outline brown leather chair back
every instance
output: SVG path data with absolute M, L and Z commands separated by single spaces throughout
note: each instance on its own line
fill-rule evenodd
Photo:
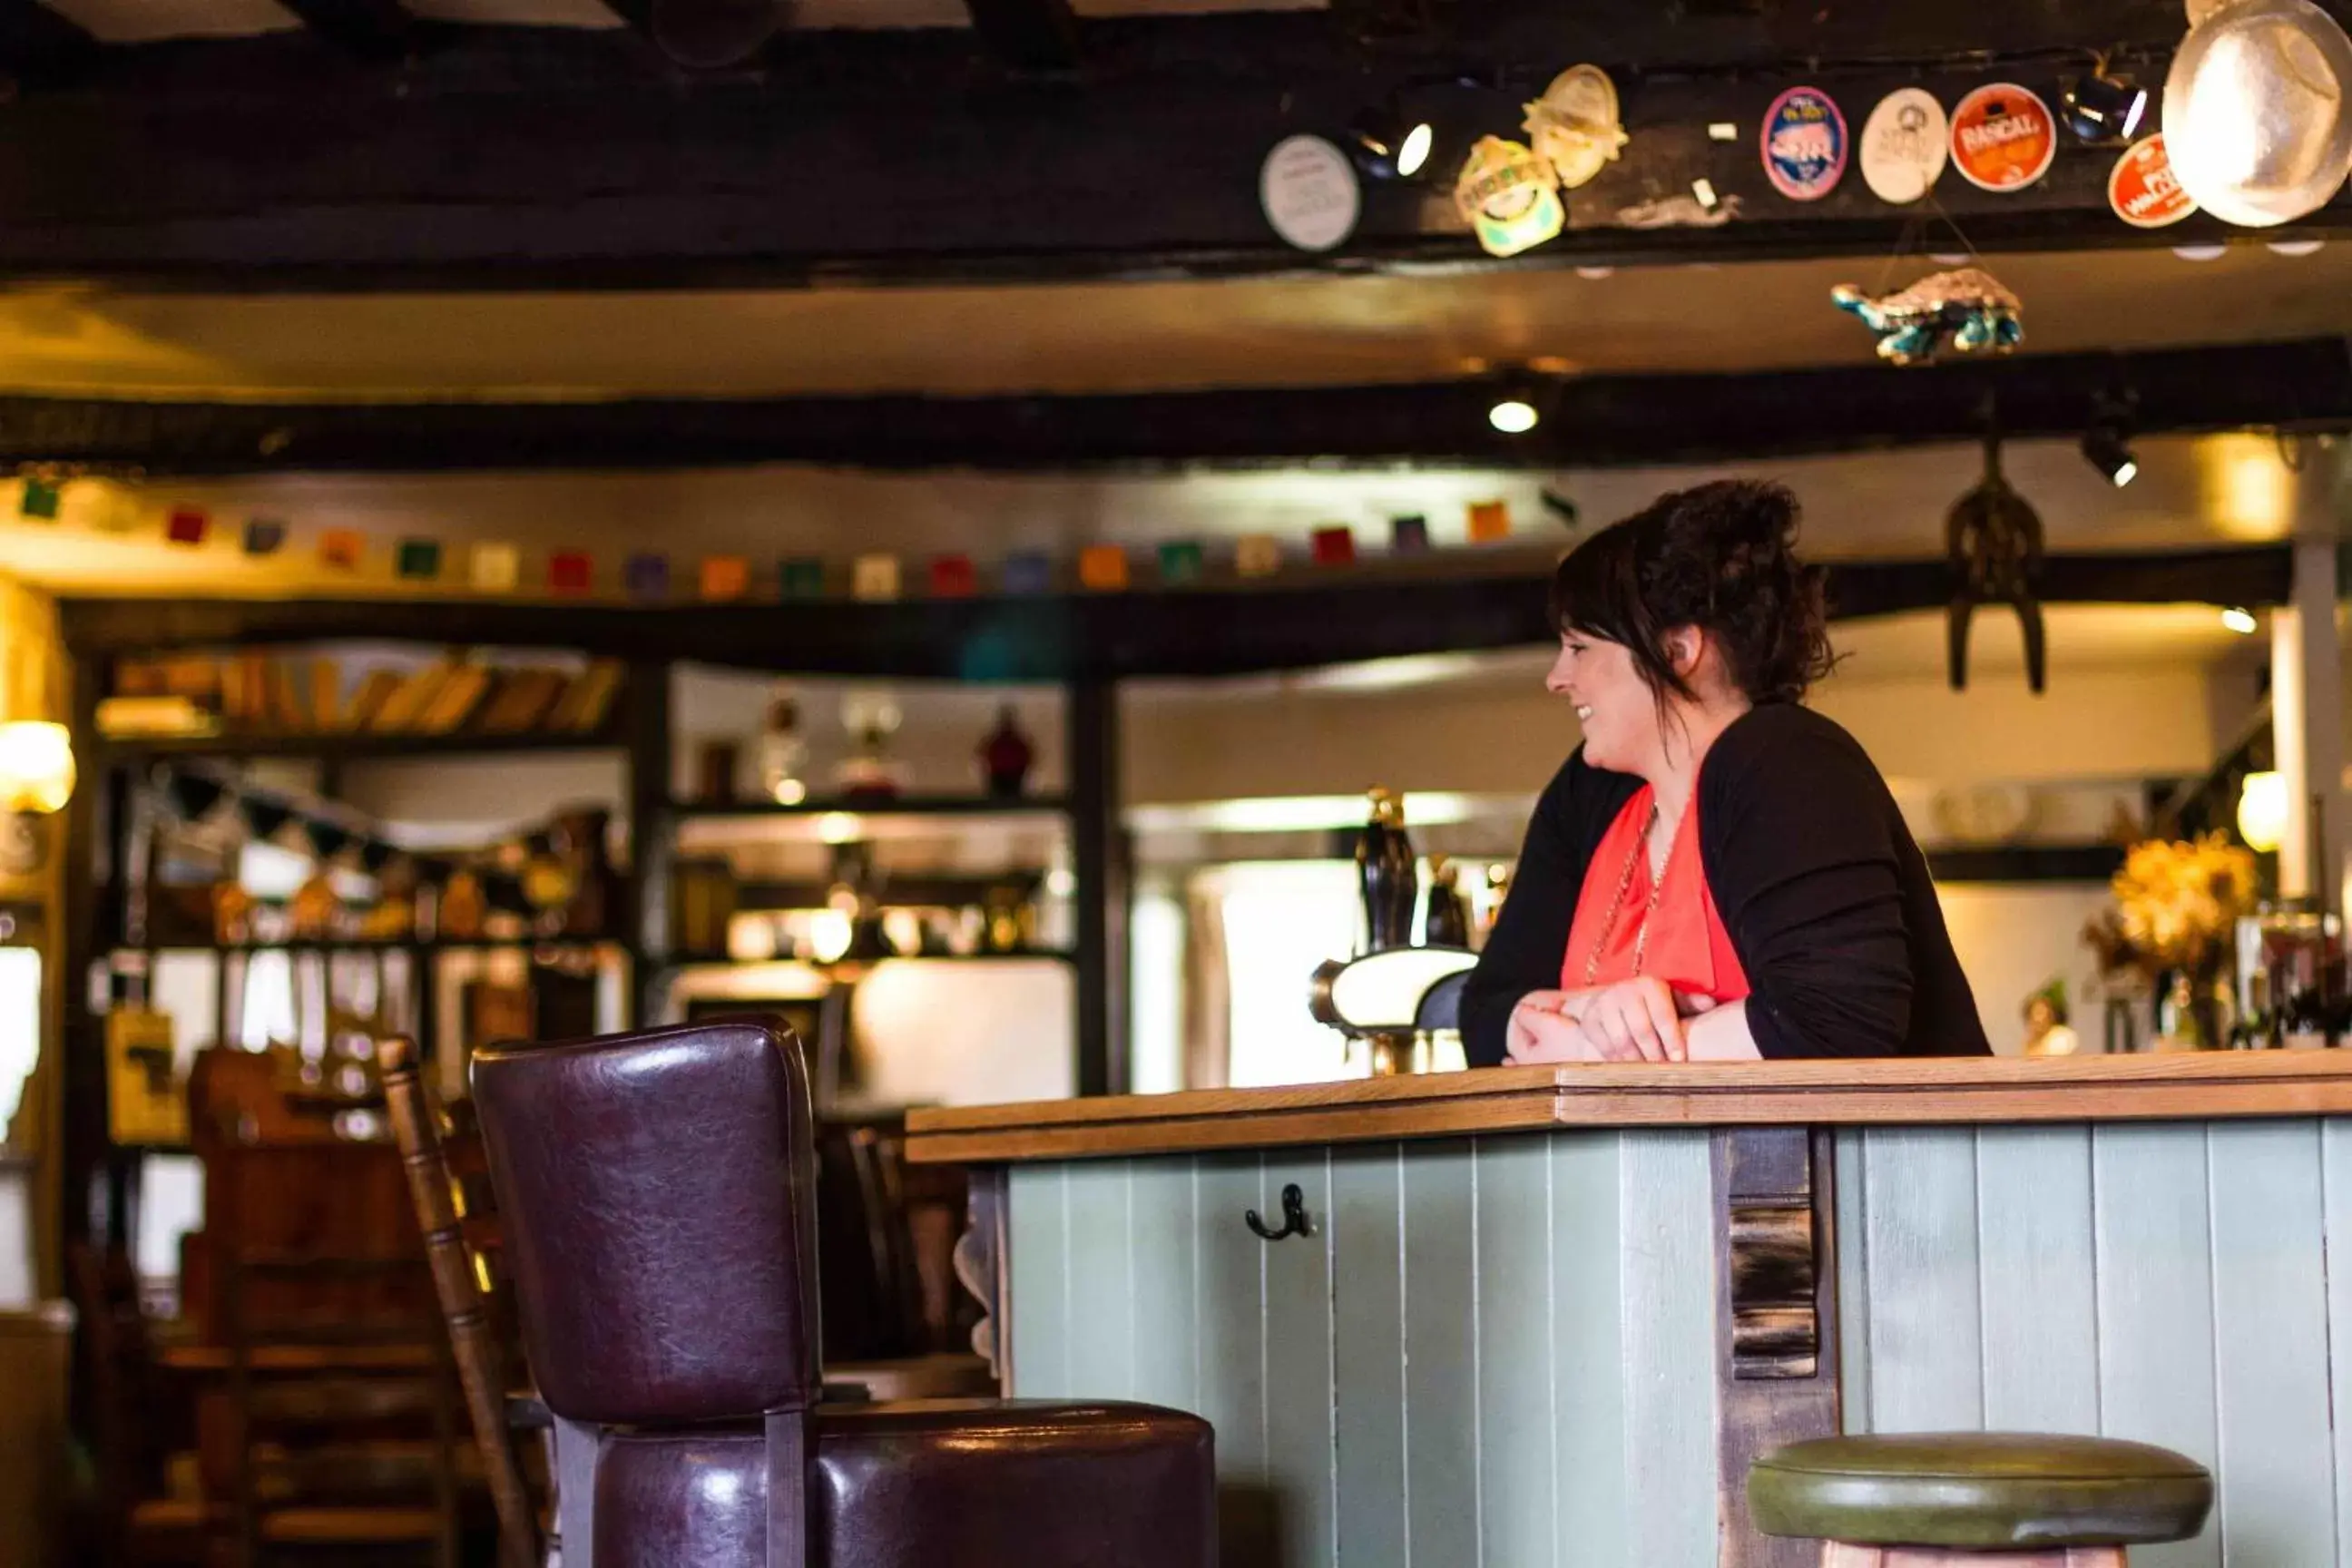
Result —
M 472 1058 L 473 1092 L 501 1206 L 529 1357 L 548 1408 L 569 1420 L 608 1425 L 706 1420 L 809 1408 L 820 1394 L 810 1098 L 799 1042 L 775 1020 L 746 1016 L 574 1042 L 485 1049 Z

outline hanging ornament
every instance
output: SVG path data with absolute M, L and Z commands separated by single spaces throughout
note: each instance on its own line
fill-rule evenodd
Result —
M 1841 110 L 1828 94 L 1815 87 L 1791 87 L 1775 99 L 1763 119 L 1760 134 L 1760 153 L 1767 176 L 1780 195 L 1795 201 L 1815 201 L 1832 193 L 1843 175 L 1849 159 L 1849 131 Z
M 1972 184 L 1989 192 L 2004 193 L 2029 187 L 2043 176 L 2054 158 L 2057 142 L 2056 121 L 2045 100 L 2030 89 L 2013 83 L 1995 83 L 1975 89 L 1962 100 L 1951 114 L 1951 157 L 1955 167 Z
M 1262 209 L 1277 235 L 1296 248 L 1323 253 L 1340 246 L 1352 233 L 1360 212 L 1360 188 L 1354 166 L 1338 147 L 1323 137 L 1301 134 L 1286 138 L 1269 153 L 1261 168 L 1260 195 Z
M 2191 7 L 2191 28 L 2174 58 L 2165 88 L 2162 126 L 2174 173 L 2188 194 L 2200 207 L 2231 224 L 2266 227 L 2305 216 L 2331 200 L 2352 167 L 2352 115 L 2347 115 L 2347 96 L 2352 96 L 2352 42 L 2335 20 L 2312 0 L 2231 0 L 2222 5 Z
M 2000 469 L 1999 436 L 1993 433 L 1985 439 L 1985 473 L 1979 484 L 1961 497 L 1947 516 L 1948 556 L 1956 584 L 1948 615 L 1948 655 L 1949 683 L 1954 690 L 1965 689 L 1970 624 L 1973 609 L 1979 604 L 2002 604 L 2013 609 L 2020 618 L 2030 689 L 2040 695 L 2046 682 L 2046 636 L 2039 596 L 2043 560 L 2043 527 L 2034 509 L 2007 482 Z
M 1560 190 L 1574 190 L 1589 183 L 1611 162 L 1616 161 L 1629 139 L 1621 123 L 1618 94 L 1612 79 L 1600 67 L 1580 63 L 1555 78 L 1538 100 L 1523 105 L 1532 153 L 1549 167 Z
M 1559 235 L 1566 219 L 1550 165 L 1523 144 L 1487 135 L 1475 144 L 1457 179 L 1454 195 L 1457 208 L 1472 228 L 1483 248 L 1497 258 L 1513 256 Z
M 1949 127 L 1944 110 L 1932 93 L 1916 87 L 1899 89 L 1876 104 L 1865 123 L 1860 141 L 1859 160 L 1865 184 L 1879 199 L 1898 205 L 1916 202 L 1932 190 L 1948 163 Z
M 2177 223 L 2198 210 L 2196 202 L 2189 195 L 2170 165 L 2162 132 L 2157 132 L 2130 146 L 2118 157 L 2108 180 L 2107 194 L 2111 207 L 2123 221 L 2137 228 L 2153 229 Z
M 1853 285 L 1842 284 L 1832 289 L 1833 303 L 1859 318 L 1878 335 L 1877 355 L 1897 366 L 1930 363 L 1946 347 L 1959 354 L 2006 353 L 2021 341 L 2021 301 L 2003 285 L 1979 268 L 1963 268 L 1931 275 L 1895 293 L 1872 298 Z

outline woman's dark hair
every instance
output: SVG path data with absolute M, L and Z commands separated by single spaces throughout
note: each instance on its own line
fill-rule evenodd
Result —
M 1643 678 L 1662 700 L 1668 691 L 1696 696 L 1674 668 L 1663 639 L 1673 629 L 1690 625 L 1709 633 L 1723 655 L 1728 676 L 1751 701 L 1798 700 L 1834 663 L 1827 635 L 1822 572 L 1797 559 L 1800 505 L 1787 487 L 1752 480 L 1721 480 L 1666 494 L 1641 511 L 1598 532 L 1576 548 L 1558 567 L 1550 588 L 1550 616 L 1556 631 L 1580 633 L 1626 647 Z

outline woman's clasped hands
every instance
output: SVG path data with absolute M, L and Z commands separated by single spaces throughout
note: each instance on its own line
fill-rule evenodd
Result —
M 1689 1057 L 1685 1021 L 1714 1008 L 1713 997 L 1675 990 L 1660 978 L 1639 976 L 1624 982 L 1584 991 L 1547 990 L 1530 993 L 1517 1005 L 1509 1020 L 1506 1061 L 1518 1065 L 1559 1061 L 1680 1061 Z

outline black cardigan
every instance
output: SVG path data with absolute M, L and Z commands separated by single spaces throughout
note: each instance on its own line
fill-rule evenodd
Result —
M 1696 789 L 1702 859 L 1707 884 L 1752 989 L 1746 1010 L 1750 1030 L 1764 1058 L 1989 1054 L 1971 991 L 1952 948 L 1925 861 L 1885 784 L 1859 744 L 1833 721 L 1791 703 L 1759 705 L 1726 728 L 1702 763 Z M 1537 805 L 1509 893 L 1465 992 L 1460 1013 L 1469 1064 L 1496 1066 L 1506 1051 L 1508 1015 L 1528 992 L 1559 987 L 1567 940 L 1591 856 L 1641 781 L 1586 764 L 1580 748 L 1559 771 Z

